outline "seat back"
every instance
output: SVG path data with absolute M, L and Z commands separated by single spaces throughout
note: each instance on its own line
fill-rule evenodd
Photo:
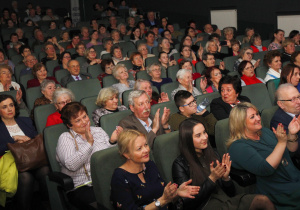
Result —
M 280 82 L 280 78 L 277 79 L 269 80 L 266 85 L 267 85 L 267 89 L 268 89 L 269 96 L 271 100 L 272 105 L 274 105 L 276 103 L 275 98 L 275 93 L 278 87 Z
M 172 176 L 172 165 L 175 159 L 180 155 L 179 144 L 179 131 L 175 131 L 170 133 L 157 136 L 154 143 L 153 149 L 153 153 L 156 165 L 158 168 L 162 177 L 167 183 L 171 181 L 173 181 Z
M 125 159 L 121 157 L 116 146 L 111 148 L 105 149 L 94 153 L 91 158 L 91 173 L 95 195 L 97 201 L 98 209 L 113 210 L 110 200 L 110 190 L 111 192 L 110 186 L 111 180 L 114 170 L 122 165 L 125 161 Z
M 77 101 L 79 101 L 84 98 L 92 96 L 97 96 L 100 90 L 101 90 L 101 86 L 99 80 L 97 79 L 85 79 L 87 80 L 74 81 L 67 84 L 67 88 L 71 90 L 74 94 Z
M 212 92 L 214 93 L 209 93 L 202 95 L 196 96 L 197 104 L 197 105 L 199 104 L 206 98 L 208 99 L 210 103 L 211 103 L 213 99 L 220 97 L 220 93 L 218 92 Z M 206 108 L 209 112 L 210 110 L 210 106 L 207 106 Z
M 153 57 L 149 57 L 145 59 L 145 63 L 146 67 L 147 67 L 154 63 L 159 63 L 158 59 L 159 58 L 155 56 Z
M 26 90 L 27 88 L 27 82 L 32 79 L 34 79 L 34 76 L 31 74 L 25 74 L 27 75 L 22 75 L 20 78 L 20 85 L 21 83 Z
M 56 125 L 50 126 L 45 128 L 43 133 L 44 135 L 44 141 L 45 147 L 50 165 L 52 171 L 61 171 L 61 168 L 59 164 L 56 159 L 56 148 L 60 135 L 64 132 L 68 132 L 68 128 L 63 124 L 58 124 Z
M 241 95 L 246 96 L 251 100 L 251 103 L 255 105 L 258 109 L 261 112 L 263 109 L 268 108 L 272 106 L 271 99 L 270 99 L 268 91 L 265 84 L 261 83 L 256 84 L 244 86 L 242 87 L 242 91 Z
M 131 90 L 127 90 L 122 93 L 122 101 L 123 105 L 127 107 L 128 109 L 129 107 L 128 98 L 131 91 L 133 91 L 132 88 Z
M 256 69 L 256 76 L 262 79 L 265 79 L 266 75 L 267 71 L 268 73 L 268 68 L 265 66 L 261 66 L 257 68 Z
M 277 104 L 276 106 L 273 106 L 269 108 L 264 109 L 261 114 L 261 118 L 263 126 L 263 127 L 270 128 L 270 124 L 271 120 L 278 108 Z
M 170 115 L 174 113 L 178 112 L 178 109 L 174 101 L 168 101 L 166 102 L 155 104 L 151 107 L 151 115 L 154 116 L 157 110 L 160 109 L 160 117 L 162 116 L 164 109 L 165 106 L 166 108 L 170 109 Z
M 34 106 L 34 104 L 36 99 L 42 96 L 41 89 L 40 85 L 39 87 L 33 87 L 26 90 L 26 96 L 27 108 L 28 106 L 29 110 L 32 110 Z
M 114 84 L 116 84 L 120 82 L 111 75 L 107 75 L 109 76 L 105 76 L 102 80 L 104 89 L 105 87 L 109 87 L 113 85 Z
M 145 71 L 141 71 L 137 72 L 136 77 L 138 79 L 151 80 L 151 76 L 148 74 L 146 70 Z
M 223 155 L 223 154 L 227 153 L 227 148 L 226 143 L 230 135 L 229 126 L 229 118 L 217 121 L 216 125 L 215 126 L 215 137 L 216 147 L 218 152 L 221 158 Z
M 13 97 L 15 100 L 16 98 L 17 90 L 13 90 L 11 91 L 6 91 L 0 92 L 0 95 L 9 95 Z
M 201 73 L 199 74 L 203 74 L 203 72 L 205 68 L 205 66 L 203 62 L 201 61 L 202 62 L 197 62 L 195 66 L 196 66 L 196 72 Z
M 34 109 L 34 119 L 35 123 L 38 133 L 43 133 L 44 128 L 45 128 L 48 116 L 56 111 L 56 109 L 54 105 L 52 104 L 46 104 L 48 105 L 43 105 L 39 106 Z
M 234 64 L 237 59 L 238 61 L 238 56 L 232 56 L 224 58 L 224 61 L 226 69 L 230 71 L 233 71 Z
M 90 75 L 91 73 L 92 78 L 97 78 L 99 74 L 104 73 L 104 72 L 101 67 L 100 65 L 90 65 L 89 67 L 88 65 L 87 71 Z
M 127 55 L 128 50 L 129 51 L 136 50 L 136 48 L 134 44 L 132 44 L 134 43 L 130 41 L 126 41 L 124 42 L 120 42 L 119 45 L 122 49 L 122 52 L 124 56 Z
M 20 74 L 23 69 L 27 68 L 25 64 L 21 63 L 23 64 L 19 64 L 15 66 L 14 72 L 17 83 L 20 83 Z
M 59 64 L 58 65 L 58 60 L 49 60 L 51 61 L 47 61 L 46 63 L 46 67 L 48 74 L 47 72 L 48 76 L 53 76 L 53 72 L 54 68 L 58 66 Z
M 61 83 L 62 78 L 68 75 L 69 75 L 69 71 L 66 69 L 61 69 L 55 72 L 55 77 L 58 82 Z
M 172 91 L 178 88 L 179 84 L 179 82 L 173 82 L 171 83 L 163 84 L 161 87 L 161 92 L 164 92 L 168 94 L 170 100 L 174 100 L 171 95 Z
M 120 121 L 124 118 L 128 116 L 132 113 L 131 110 L 126 110 L 122 111 L 110 114 L 103 115 L 100 119 L 100 124 L 101 126 L 110 137 L 111 135 L 118 125 Z
M 175 66 L 171 66 L 167 68 L 167 72 L 168 78 L 170 78 L 173 80 L 171 81 L 176 81 L 177 78 L 176 77 L 177 72 L 179 71 L 179 66 L 177 65 L 173 65 Z
M 262 42 L 262 46 L 263 46 L 267 48 L 268 48 L 269 44 L 270 46 L 271 40 L 269 39 L 267 40 L 263 40 Z
M 118 62 L 118 64 L 122 64 L 126 66 L 127 70 L 129 70 L 133 68 L 133 65 L 131 61 L 129 60 L 125 60 L 127 61 L 122 61 Z
M 88 97 L 81 100 L 81 103 L 85 106 L 86 106 L 89 118 L 90 118 L 91 124 L 92 125 L 94 125 L 94 123 L 92 119 L 92 113 L 97 109 L 101 107 L 98 107 L 95 103 L 97 99 L 97 96 L 90 96 L 92 97 Z

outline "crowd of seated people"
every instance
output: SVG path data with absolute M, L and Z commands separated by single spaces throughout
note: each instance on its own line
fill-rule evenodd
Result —
M 68 174 L 74 181 L 74 189 L 66 194 L 71 203 L 81 209 L 89 209 L 96 200 L 91 183 L 90 166 L 90 157 L 95 152 L 119 144 L 120 153 L 127 161 L 114 172 L 112 183 L 112 200 L 114 207 L 133 208 L 137 207 L 151 208 L 172 206 L 180 201 L 185 210 L 194 207 L 216 208 L 223 204 L 216 202 L 215 195 L 221 193 L 231 203 L 230 197 L 235 195 L 231 179 L 228 175 L 231 165 L 230 158 L 234 167 L 247 170 L 257 175 L 258 179 L 267 182 L 266 174 L 247 165 L 236 156 L 236 151 L 242 152 L 245 145 L 236 140 L 249 138 L 254 141 L 261 139 L 271 144 L 268 138 L 277 138 L 280 145 L 285 142 L 286 147 L 282 147 L 281 153 L 276 150 L 277 146 L 272 144 L 275 154 L 291 163 L 291 169 L 284 169 L 289 173 L 296 171 L 291 160 L 300 159 L 300 155 L 289 157 L 288 151 L 293 152 L 297 150 L 294 139 L 298 139 L 298 118 L 292 118 L 299 114 L 300 68 L 299 31 L 293 30 L 286 39 L 285 32 L 279 28 L 274 32 L 268 45 L 264 47 L 260 33 L 250 26 L 241 32 L 230 26 L 220 30 L 215 25 L 207 24 L 200 28 L 194 20 L 189 20 L 186 27 L 178 30 L 169 18 L 164 17 L 159 20 L 154 11 L 149 11 L 143 15 L 136 5 L 129 7 L 126 1 L 122 0 L 118 8 L 111 0 L 107 5 L 95 4 L 94 8 L 100 15 L 91 19 L 80 27 L 74 25 L 69 17 L 63 18 L 55 14 L 52 8 L 42 8 L 28 3 L 26 17 L 22 16 L 14 0 L 13 9 L 3 9 L 0 21 L 1 29 L 8 30 L 10 34 L 0 34 L 3 41 L 0 45 L 0 92 L 6 92 L 0 103 L 0 124 L 5 132 L 5 140 L 0 143 L 0 156 L 4 155 L 7 142 L 24 142 L 36 136 L 34 109 L 38 106 L 52 104 L 56 110 L 45 119 L 46 127 L 64 123 L 71 131 L 60 135 L 57 148 L 57 159 L 64 173 Z M 266 85 L 275 79 L 280 80 L 276 100 L 280 110 L 291 118 L 288 123 L 281 118 L 272 123 L 273 132 L 248 123 L 249 109 L 259 122 L 256 108 L 249 104 L 254 99 L 243 96 L 242 87 L 261 83 Z M 188 150 L 180 150 L 181 155 L 173 163 L 173 177 L 176 184 L 167 184 L 160 186 L 163 181 L 156 166 L 146 156 L 154 148 L 155 138 L 160 135 L 170 133 L 179 129 L 180 145 L 190 145 Z M 232 110 L 246 109 L 245 122 L 247 132 L 233 133 L 236 128 L 230 127 L 231 131 L 229 156 L 220 157 L 213 152 L 216 121 L 228 118 L 233 122 Z M 31 209 L 32 192 L 25 188 L 33 189 L 33 180 L 38 179 L 43 199 L 47 200 L 44 179 L 50 168 L 45 167 L 18 176 L 30 176 L 30 182 L 19 181 L 20 190 L 16 193 L 16 201 L 21 209 Z M 69 83 L 97 78 L 102 88 L 92 104 L 98 107 L 89 114 L 86 108 L 76 99 L 72 90 L 67 88 Z M 260 207 L 264 209 L 274 209 L 273 202 L 276 207 L 284 205 L 293 206 L 286 197 L 281 200 L 264 187 L 260 185 L 257 192 L 262 195 L 247 195 L 243 204 L 248 207 Z M 130 183 L 137 176 L 142 182 L 153 182 L 153 195 L 141 200 L 128 196 L 123 190 L 133 190 L 121 183 L 120 176 L 136 173 L 128 178 Z M 103 115 L 114 114 L 128 109 L 133 113 L 117 123 L 119 126 L 110 138 L 101 127 L 100 120 Z M 220 96 L 216 97 L 210 101 L 209 110 L 197 111 L 197 97 L 205 97 L 218 92 Z M 266 155 L 264 165 L 271 171 L 275 171 L 273 177 L 282 170 L 278 159 L 272 163 Z M 32 102 L 34 107 L 29 107 L 26 98 L 29 89 L 40 87 L 39 95 Z M 140 145 L 146 157 L 136 163 L 134 147 Z M 205 142 L 199 149 L 195 142 L 195 131 Z M 163 105 L 173 103 L 177 110 L 171 112 L 168 106 L 156 110 L 156 106 Z M 127 20 L 117 14 L 128 9 Z M 87 152 L 83 160 L 76 155 L 80 151 Z M 21 114 L 32 118 L 19 117 L 18 108 L 26 111 Z M 231 64 L 226 63 L 232 56 L 239 56 Z M 129 92 L 128 101 L 124 102 L 124 91 Z M 211 164 L 213 160 L 229 170 Z M 174 89 L 166 91 L 167 85 L 173 85 Z M 244 34 L 243 39 L 236 39 L 238 34 Z M 154 180 L 148 179 L 150 175 L 159 177 Z M 7 91 L 15 91 L 15 96 L 10 98 L 11 93 Z M 283 89 L 294 93 L 285 95 Z M 13 135 L 13 125 L 17 130 L 17 134 Z M 126 135 L 133 135 L 129 143 Z M 150 170 L 138 174 L 145 167 Z M 194 172 L 200 174 L 200 178 L 195 178 Z M 74 139 L 79 142 L 77 149 L 74 143 Z M 134 129 L 127 131 L 122 134 L 122 129 Z M 74 168 L 78 161 L 83 164 Z M 282 127 L 277 124 L 284 123 L 284 133 Z M 151 116 L 151 109 L 155 109 L 155 113 Z M 290 191 L 284 190 L 282 196 Z M 270 204 L 267 208 L 262 202 Z M 263 136 L 254 136 L 255 132 Z M 90 92 L 83 87 L 82 91 Z M 94 128 L 89 119 L 93 120 Z M 67 148 L 73 146 L 72 150 Z

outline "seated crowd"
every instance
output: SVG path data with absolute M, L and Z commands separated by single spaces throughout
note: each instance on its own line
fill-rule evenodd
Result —
M 125 0 L 121 0 L 119 9 L 109 0 L 106 8 L 96 2 L 93 9 L 99 17 L 91 19 L 89 24 L 79 28 L 74 26 L 70 17 L 62 18 L 54 14 L 51 8 L 47 8 L 44 13 L 39 6 L 34 7 L 29 3 L 23 21 L 18 15 L 18 6 L 13 3 L 13 10 L 4 9 L 0 22 L 1 28 L 11 32 L 0 46 L 0 168 L 7 156 L 8 143 L 24 143 L 38 136 L 37 119 L 42 117 L 34 111 L 53 105 L 53 111 L 44 120 L 43 129 L 63 123 L 69 131 L 61 134 L 56 145 L 56 159 L 61 168 L 61 172 L 71 177 L 75 187 L 66 193 L 68 201 L 79 209 L 95 209 L 96 201 L 91 174 L 91 157 L 95 152 L 117 146 L 120 154 L 126 161 L 114 170 L 111 181 L 111 201 L 114 209 L 217 209 L 225 205 L 229 209 L 297 209 L 300 205 L 300 191 L 298 187 L 300 175 L 300 150 L 297 145 L 300 140 L 300 64 L 300 32 L 294 29 L 285 40 L 285 31 L 279 29 L 275 31 L 268 45 L 264 47 L 260 34 L 253 28 L 246 28 L 244 36 L 238 41 L 234 27 L 226 27 L 222 31 L 214 25 L 206 24 L 203 29 L 197 28 L 196 21 L 190 20 L 184 30 L 177 30 L 167 18 L 156 19 L 154 11 L 148 11 L 144 17 L 135 6 L 129 7 Z M 48 165 L 25 171 L 17 171 L 17 187 L 13 200 L 18 209 L 32 209 L 35 190 L 40 192 L 40 208 L 50 204 L 45 177 L 52 171 Z M 178 132 L 180 154 L 174 161 L 172 167 L 173 183 L 167 183 L 162 177 L 154 161 L 150 158 L 157 137 L 164 134 L 168 135 Z M 267 87 L 271 84 L 275 86 L 273 93 L 278 108 L 272 117 L 269 128 L 262 127 L 260 112 L 254 105 L 260 102 L 243 94 L 243 88 L 250 88 L 258 83 Z M 230 176 L 232 168 L 246 171 L 256 175 L 256 194 L 237 194 L 233 180 Z M 216 122 L 229 118 L 228 152 L 221 156 L 216 151 Z M 93 91 L 81 85 L 83 80 L 100 82 L 98 95 L 93 95 L 93 103 L 85 106 L 78 91 L 87 95 Z M 121 112 L 132 112 L 116 123 L 111 134 L 102 128 L 106 115 L 113 116 Z M 117 16 L 124 9 L 129 11 L 127 23 Z M 39 186 L 37 190 L 34 186 L 36 180 Z M 0 210 L 3 202 L 0 197 Z M 97 107 L 92 110 L 88 107 Z

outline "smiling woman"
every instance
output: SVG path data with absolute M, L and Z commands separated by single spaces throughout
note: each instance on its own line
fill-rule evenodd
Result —
M 36 87 L 40 86 L 40 85 L 44 79 L 47 79 L 52 80 L 57 84 L 59 84 L 56 79 L 55 77 L 48 77 L 47 75 L 47 71 L 45 67 L 42 63 L 38 63 L 33 66 L 33 68 L 32 73 L 34 77 L 34 79 L 29 80 L 27 83 L 27 88 Z
M 238 67 L 238 71 L 241 77 L 241 86 L 244 86 L 259 83 L 265 83 L 263 79 L 259 78 L 256 77 L 254 67 L 252 63 L 249 61 L 245 60 L 241 62 Z

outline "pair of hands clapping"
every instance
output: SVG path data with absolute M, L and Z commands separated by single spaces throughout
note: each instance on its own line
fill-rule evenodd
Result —
M 210 179 L 214 182 L 221 178 L 225 181 L 229 181 L 229 175 L 231 167 L 231 164 L 230 157 L 229 153 L 223 155 L 222 162 L 218 162 L 220 161 L 216 160 L 216 165 L 214 168 L 214 163 L 213 161 L 210 165 L 210 169 L 211 173 L 209 176 Z
M 272 129 L 277 138 L 279 143 L 283 143 L 287 142 L 288 138 L 288 136 L 284 127 L 282 123 L 279 123 L 276 130 L 274 127 Z M 297 117 L 299 118 L 294 117 L 291 122 L 290 122 L 288 126 L 289 134 L 290 135 L 294 135 L 298 133 L 300 129 L 300 116 Z

